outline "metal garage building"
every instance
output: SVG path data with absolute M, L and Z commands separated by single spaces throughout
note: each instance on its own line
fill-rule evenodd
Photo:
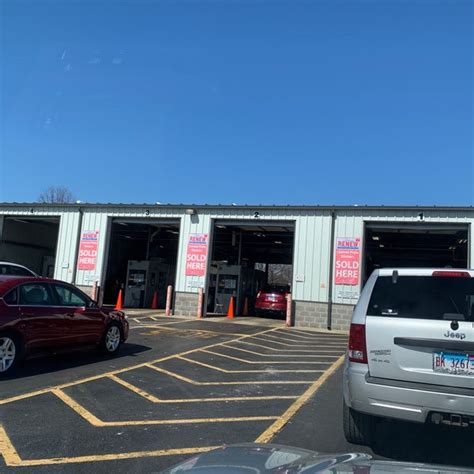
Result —
M 237 313 L 242 314 L 256 293 L 268 278 L 285 278 L 294 302 L 294 322 L 295 326 L 347 330 L 353 306 L 357 301 L 362 285 L 374 268 L 392 266 L 414 267 L 427 266 L 467 268 L 474 266 L 470 228 L 474 218 L 474 209 L 470 207 L 308 206 L 278 206 L 71 204 L 63 205 L 4 203 L 0 205 L 0 259 L 24 264 L 40 274 L 71 282 L 90 293 L 95 281 L 99 287 L 101 301 L 112 304 L 120 288 L 124 288 L 126 305 L 133 307 L 150 307 L 153 288 L 161 306 L 168 285 L 173 285 L 173 310 L 175 314 L 196 317 L 199 288 L 204 289 L 204 312 L 219 314 L 228 303 L 229 294 L 236 296 Z M 282 275 L 273 276 L 275 267 Z

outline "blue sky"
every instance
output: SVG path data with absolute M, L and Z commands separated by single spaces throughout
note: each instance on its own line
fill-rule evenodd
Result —
M 94 202 L 129 202 L 311 204 L 423 204 L 474 205 L 473 136 L 473 4 L 470 0 L 286 1 L 41 1 L 6 0 L 2 1 L 1 96 L 0 201 L 34 201 L 48 185 L 67 185 L 79 200 Z

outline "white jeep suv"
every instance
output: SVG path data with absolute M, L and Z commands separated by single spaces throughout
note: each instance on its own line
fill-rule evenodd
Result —
M 347 441 L 358 444 L 370 444 L 376 420 L 380 417 L 423 423 L 432 423 L 474 428 L 474 270 L 440 269 L 382 269 L 374 271 L 367 282 L 353 313 L 349 342 L 349 348 L 345 363 L 343 384 L 344 396 L 344 431 Z

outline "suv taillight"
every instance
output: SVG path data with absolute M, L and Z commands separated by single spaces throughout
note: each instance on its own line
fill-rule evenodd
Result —
M 349 361 L 354 362 L 368 364 L 366 343 L 365 324 L 351 324 L 350 330 L 349 343 Z

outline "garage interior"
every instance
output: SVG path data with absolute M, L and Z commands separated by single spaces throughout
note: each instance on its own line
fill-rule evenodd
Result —
M 54 276 L 55 261 L 60 221 L 60 217 L 42 217 L 6 216 L 0 219 L 0 261 L 4 261 L 16 263 L 27 267 L 39 275 L 51 278 Z
M 255 303 L 258 292 L 270 285 L 286 287 L 291 291 L 294 245 L 294 222 L 261 222 L 215 221 L 213 231 L 211 258 L 206 296 L 207 315 L 223 315 L 227 314 L 231 297 L 234 296 L 235 311 L 236 315 L 255 316 Z M 267 312 L 266 316 L 271 316 L 283 319 L 285 314 Z
M 388 267 L 421 268 L 419 267 L 462 268 L 468 268 L 468 248 L 469 230 L 467 225 L 432 225 L 424 223 L 414 224 L 366 223 L 365 236 L 365 246 L 364 253 L 365 257 L 364 276 L 365 282 L 374 269 Z
M 142 221 L 122 219 L 114 219 L 112 223 L 103 298 L 104 304 L 115 304 L 120 289 L 123 288 L 123 303 L 126 308 L 151 308 L 155 293 L 157 298 L 157 309 L 165 309 L 167 285 L 174 285 L 175 281 L 179 236 L 179 221 L 150 220 Z

